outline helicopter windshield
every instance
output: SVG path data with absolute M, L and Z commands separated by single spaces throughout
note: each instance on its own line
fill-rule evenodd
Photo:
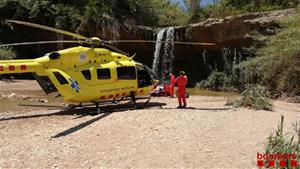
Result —
M 159 79 L 156 73 L 146 65 L 138 62 L 138 64 L 142 65 L 144 68 L 150 75 L 153 81 L 154 80 L 159 80 Z
M 138 83 L 138 87 L 140 88 L 149 86 L 153 85 L 155 80 L 156 80 L 156 76 L 155 74 L 150 68 L 143 64 L 139 63 L 137 65 L 137 71 Z

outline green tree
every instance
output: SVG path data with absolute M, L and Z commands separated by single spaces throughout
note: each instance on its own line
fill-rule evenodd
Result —
M 188 17 L 188 21 L 186 22 L 190 23 L 194 23 L 199 21 L 201 17 L 201 11 L 200 0 L 186 0 L 184 1 L 186 8 L 187 6 Z

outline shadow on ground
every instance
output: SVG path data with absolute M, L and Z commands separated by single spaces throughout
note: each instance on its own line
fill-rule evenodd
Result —
M 39 114 L 29 115 L 25 115 L 8 117 L 0 118 L 0 121 L 19 120 L 26 119 L 44 117 L 55 116 L 78 115 L 78 116 L 74 118 L 80 118 L 89 115 L 91 116 L 98 115 L 96 112 L 96 108 L 94 107 L 85 107 L 73 109 L 71 108 L 65 108 L 61 106 L 56 106 L 48 105 L 50 106 L 44 105 L 19 105 L 22 106 L 31 106 L 38 107 L 38 106 L 42 107 L 57 108 L 57 109 L 61 108 L 62 109 L 57 111 L 59 112 L 49 113 Z M 142 109 L 148 109 L 154 107 L 161 107 L 166 105 L 165 103 L 151 102 L 144 106 L 144 103 L 137 103 L 137 106 L 141 108 L 134 108 L 132 104 L 126 103 L 127 104 L 112 105 L 108 105 L 100 106 L 101 114 L 109 114 L 114 113 L 131 110 Z
M 184 110 L 185 109 L 194 110 L 198 110 L 213 111 L 223 111 L 233 109 L 231 108 L 199 108 L 191 107 L 188 107 L 184 108 L 161 108 L 164 109 L 171 109 L 169 110 L 177 109 Z
M 100 106 L 101 113 L 100 114 L 96 113 L 96 108 L 94 107 L 84 107 L 76 109 L 67 109 L 52 113 L 43 114 L 27 115 L 16 116 L 10 117 L 0 118 L 0 122 L 3 121 L 18 120 L 36 118 L 42 117 L 57 116 L 68 116 L 66 115 L 72 116 L 76 115 L 75 119 L 81 118 L 87 116 L 94 116 L 96 117 L 83 123 L 81 123 L 75 126 L 57 134 L 51 137 L 54 138 L 58 138 L 69 135 L 98 121 L 108 116 L 113 113 L 115 113 L 132 110 L 136 110 L 132 104 L 126 103 L 128 104 L 110 105 Z M 142 107 L 136 109 L 148 109 L 154 107 L 161 107 L 166 105 L 165 103 L 151 102 L 146 105 L 143 104 L 145 103 L 137 103 L 137 107 Z M 51 106 L 50 104 L 49 108 L 53 107 L 62 108 L 59 106 Z M 32 105 L 35 106 L 39 106 L 37 105 Z M 44 107 L 48 107 L 46 106 L 41 106 Z M 29 105 L 24 105 L 27 106 Z

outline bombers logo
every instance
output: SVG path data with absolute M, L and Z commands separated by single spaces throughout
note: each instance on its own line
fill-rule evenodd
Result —
M 77 81 L 74 80 L 70 78 L 71 79 L 69 79 L 71 83 L 71 87 L 78 93 L 80 92 L 80 88 L 77 82 Z
M 271 168 L 276 167 L 280 168 L 287 167 L 297 167 L 298 165 L 297 156 L 295 153 L 291 154 L 288 153 L 284 154 L 280 153 L 272 154 L 261 154 L 257 152 L 257 166 L 260 168 L 266 166 Z

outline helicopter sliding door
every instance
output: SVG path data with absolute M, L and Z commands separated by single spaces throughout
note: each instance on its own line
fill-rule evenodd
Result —
M 78 82 L 81 86 L 81 91 L 85 93 L 81 97 L 85 100 L 89 101 L 93 100 L 95 101 L 108 99 L 112 99 L 114 95 L 113 93 L 116 89 L 117 90 L 114 84 L 116 80 L 115 73 L 116 75 L 115 70 L 116 64 L 112 62 L 107 62 L 109 63 L 93 63 L 82 66 L 79 68 L 75 69 L 75 71 L 71 73 L 71 76 L 77 77 Z
M 117 74 L 117 85 L 118 85 L 120 90 L 123 94 L 123 96 L 125 92 L 128 96 L 130 93 L 135 91 L 137 87 L 136 82 L 136 71 L 135 66 L 133 66 L 127 65 L 129 66 L 124 66 L 118 67 L 116 68 Z

